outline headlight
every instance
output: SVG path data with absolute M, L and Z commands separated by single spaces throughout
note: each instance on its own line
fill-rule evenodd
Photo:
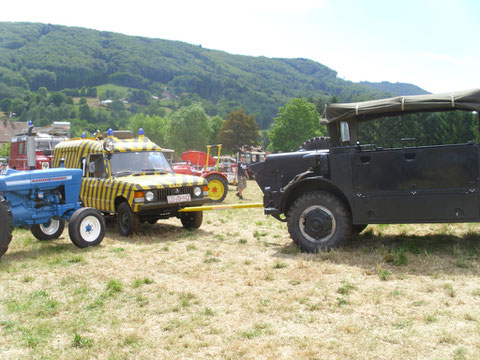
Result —
M 49 163 L 47 162 L 42 162 L 42 169 L 48 169 L 49 167 Z
M 109 139 L 108 139 L 104 141 L 103 146 L 103 147 L 106 152 L 110 152 L 113 151 L 114 147 L 114 146 L 113 142 Z
M 202 189 L 199 187 L 195 187 L 194 190 L 194 194 L 197 198 L 198 197 L 202 195 Z
M 154 193 L 152 191 L 148 191 L 145 193 L 145 197 L 146 201 L 150 202 L 154 200 Z

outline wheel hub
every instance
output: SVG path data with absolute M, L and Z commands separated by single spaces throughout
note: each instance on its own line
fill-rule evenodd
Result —
M 318 239 L 324 238 L 331 232 L 332 228 L 332 220 L 330 216 L 324 211 L 318 208 L 317 208 L 308 212 L 304 217 L 304 231 L 312 237 Z
M 330 209 L 321 205 L 313 205 L 303 210 L 299 220 L 299 228 L 303 236 L 309 241 L 315 243 L 323 243 L 328 241 L 334 234 L 336 230 L 336 221 L 334 216 Z

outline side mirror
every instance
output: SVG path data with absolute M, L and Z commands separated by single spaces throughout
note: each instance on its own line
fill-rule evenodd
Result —
M 341 123 L 340 121 L 340 131 L 341 141 L 344 142 L 348 142 L 350 141 L 350 137 L 349 126 L 347 122 L 342 121 Z
M 95 164 L 94 162 L 90 162 L 89 165 L 89 173 L 94 173 L 95 171 Z

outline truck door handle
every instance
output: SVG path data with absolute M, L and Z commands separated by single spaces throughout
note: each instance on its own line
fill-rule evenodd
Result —
M 404 156 L 405 160 L 409 161 L 413 161 L 415 158 L 415 153 L 405 153 Z
M 361 163 L 364 164 L 369 164 L 371 159 L 371 157 L 369 156 L 363 155 L 365 156 L 360 156 Z

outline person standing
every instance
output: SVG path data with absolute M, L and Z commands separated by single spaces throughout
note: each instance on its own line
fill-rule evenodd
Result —
M 237 183 L 237 192 L 235 195 L 241 199 L 243 199 L 242 193 L 247 186 L 247 178 L 249 178 L 248 173 L 248 165 L 245 161 L 246 159 L 245 155 L 241 155 L 241 162 L 237 163 L 236 171 Z

